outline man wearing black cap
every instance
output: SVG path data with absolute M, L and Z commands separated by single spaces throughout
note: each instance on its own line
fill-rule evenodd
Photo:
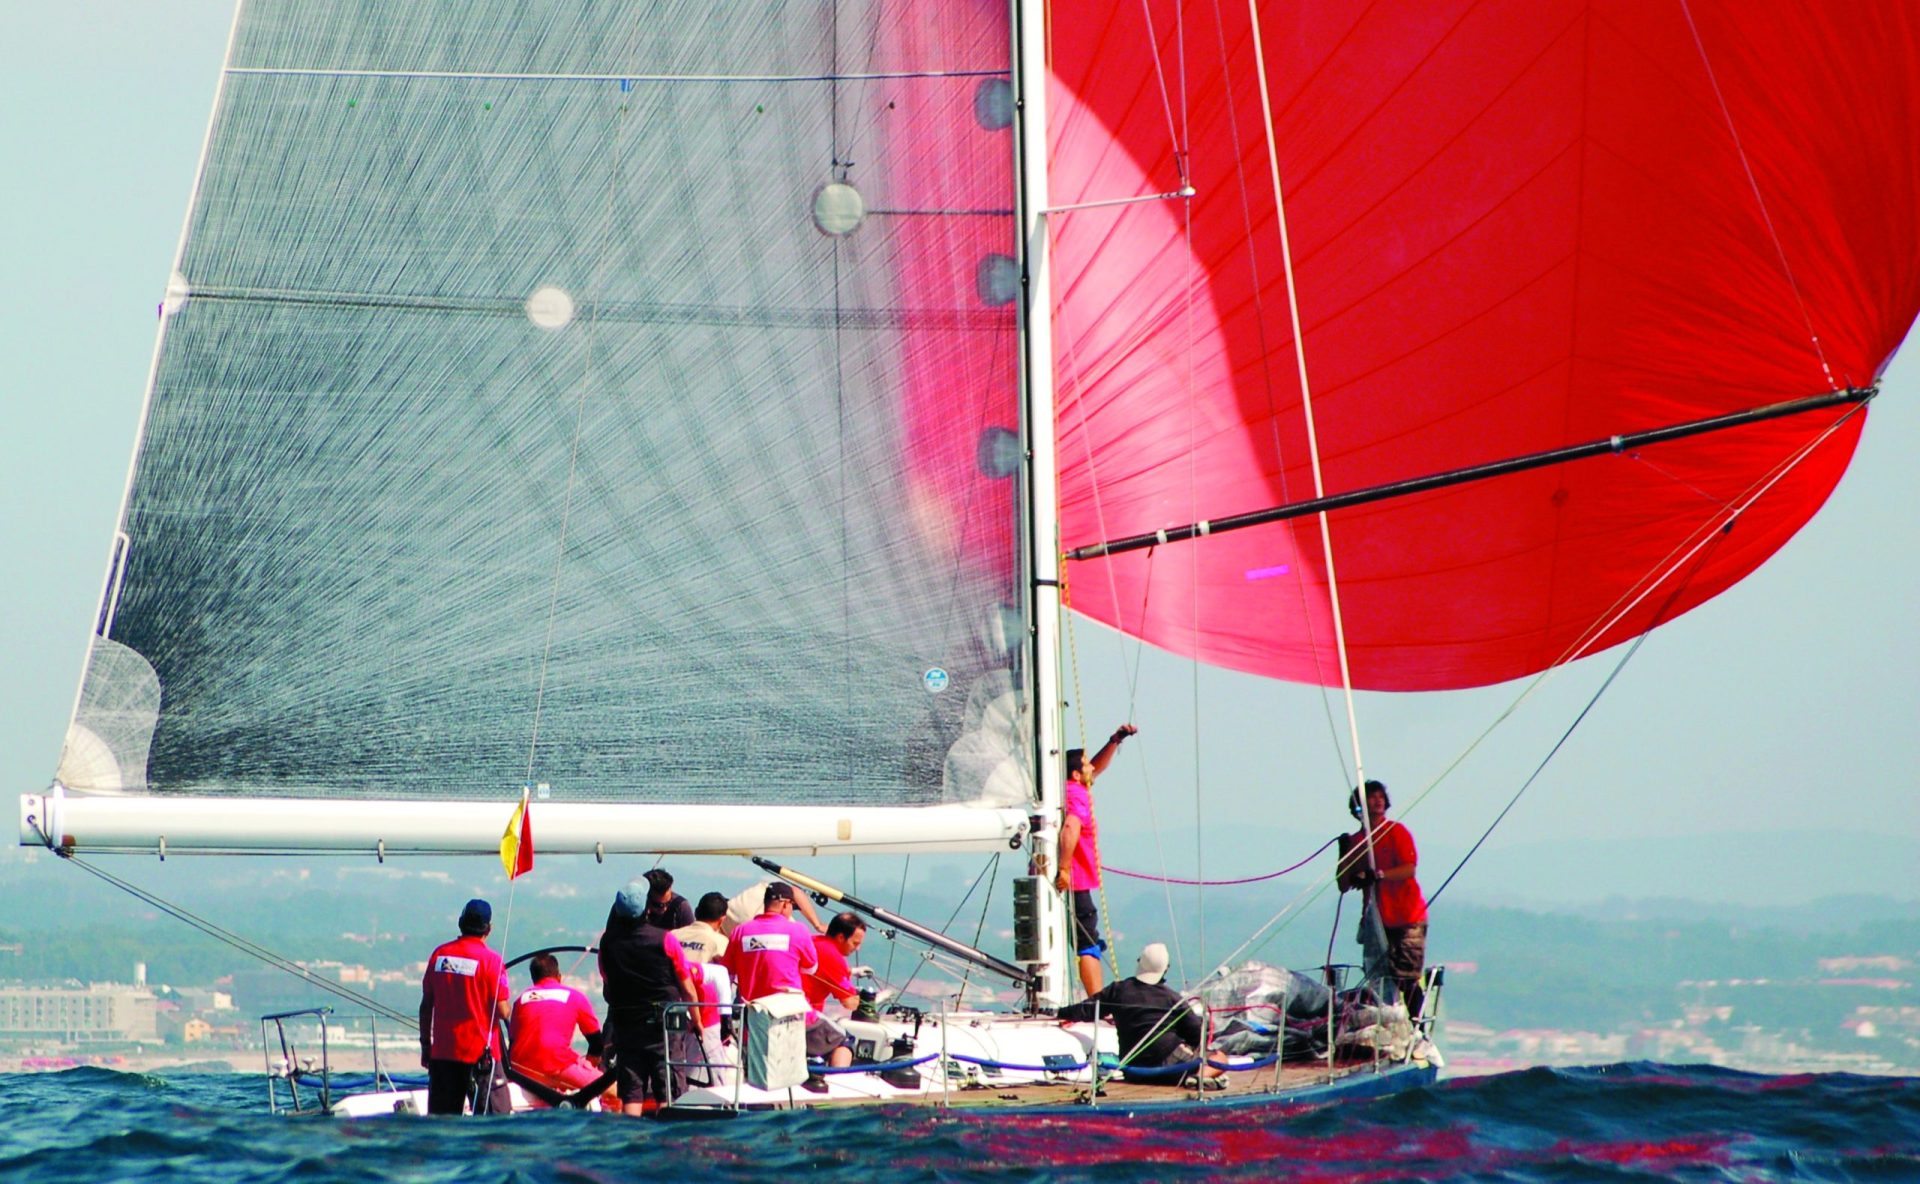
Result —
M 500 955 L 485 944 L 491 928 L 491 907 L 485 899 L 468 900 L 459 917 L 460 937 L 436 948 L 427 962 L 419 1014 L 422 1065 L 428 1070 L 428 1114 L 460 1115 L 475 1092 L 483 1062 L 490 1085 L 474 1112 L 508 1113 L 512 1105 L 501 1066 L 495 1021 L 508 1019 L 510 994 Z

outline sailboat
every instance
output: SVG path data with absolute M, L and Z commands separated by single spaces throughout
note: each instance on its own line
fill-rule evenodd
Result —
M 1847 467 L 1881 374 L 1920 309 L 1920 20 L 1902 2 L 1225 4 L 905 3 L 378 5 L 248 0 L 238 8 L 203 159 L 165 298 L 146 404 L 70 729 L 51 790 L 21 797 L 21 841 L 73 852 L 491 853 L 523 785 L 536 793 L 541 855 L 749 853 L 780 860 L 875 852 L 1022 851 L 1037 886 L 1022 897 L 1016 1013 L 920 1017 L 943 1053 L 919 1092 L 1057 1106 L 1099 1101 L 1101 1034 L 1047 1022 L 1072 991 L 1065 908 L 1045 886 L 1062 818 L 1062 622 L 1071 611 L 1205 664 L 1349 690 L 1447 690 L 1528 676 L 1644 635 L 1752 573 L 1818 510 Z M 1220 1100 L 1168 1091 L 1127 1105 L 1261 1103 L 1423 1083 L 1434 1067 L 1411 1057 L 1252 1077 Z M 902 1095 L 846 1077 L 818 1100 L 784 1088 L 778 1106 Z

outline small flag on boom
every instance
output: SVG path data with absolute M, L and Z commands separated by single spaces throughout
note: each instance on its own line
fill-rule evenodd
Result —
M 522 796 L 504 831 L 500 845 L 501 861 L 510 881 L 531 870 L 534 864 L 534 849 L 530 818 L 529 787 L 523 787 Z

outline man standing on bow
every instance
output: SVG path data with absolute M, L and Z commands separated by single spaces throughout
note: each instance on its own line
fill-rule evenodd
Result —
M 1102 956 L 1108 945 L 1099 932 L 1096 896 L 1101 882 L 1096 823 L 1092 810 L 1091 791 L 1098 776 L 1105 771 L 1123 741 L 1138 731 L 1133 724 L 1124 724 L 1114 731 L 1106 744 L 1089 760 L 1081 747 L 1066 751 L 1065 818 L 1061 832 L 1059 862 L 1054 885 L 1059 892 L 1070 893 L 1071 928 L 1081 981 L 1088 997 L 1098 993 L 1103 984 Z
M 1424 998 L 1421 982 L 1426 945 L 1428 913 L 1425 899 L 1416 878 L 1417 851 L 1412 835 L 1404 825 L 1386 818 L 1391 803 L 1385 784 L 1374 779 L 1365 782 L 1365 826 L 1340 838 L 1340 890 L 1375 888 L 1378 924 L 1384 930 L 1386 971 L 1395 979 L 1411 1018 L 1419 1018 Z M 1362 944 L 1366 945 L 1373 918 L 1372 898 L 1362 916 Z M 1361 815 L 1361 790 L 1355 789 L 1348 806 L 1357 819 Z
M 512 1103 L 501 1064 L 496 1021 L 508 1019 L 510 994 L 500 955 L 485 944 L 491 928 L 491 906 L 483 899 L 468 900 L 458 919 L 460 937 L 436 948 L 427 962 L 419 1011 L 421 1062 L 428 1072 L 428 1114 L 461 1115 L 470 1096 L 475 1099 L 475 1113 L 509 1113 Z M 488 1086 L 483 1093 L 475 1089 L 484 1076 Z

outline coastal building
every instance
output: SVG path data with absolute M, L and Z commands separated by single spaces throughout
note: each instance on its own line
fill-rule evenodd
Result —
M 100 983 L 81 987 L 0 986 L 0 1041 L 13 1043 L 51 1040 L 69 1044 L 154 1042 L 158 1040 L 156 997 L 145 986 Z

